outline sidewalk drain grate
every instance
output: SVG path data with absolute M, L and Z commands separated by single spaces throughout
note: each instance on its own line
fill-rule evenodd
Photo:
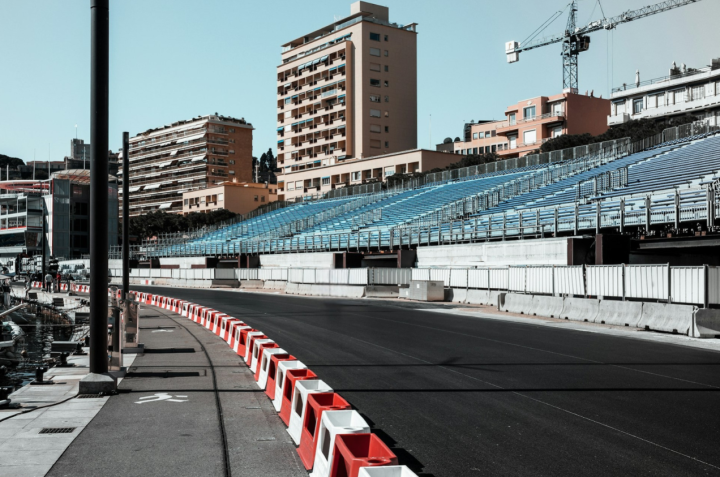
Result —
M 66 428 L 42 428 L 39 433 L 40 434 L 66 434 L 73 433 L 73 431 L 77 428 L 73 427 L 68 427 Z
M 88 399 L 100 398 L 104 397 L 100 394 L 82 394 L 77 396 L 77 399 Z

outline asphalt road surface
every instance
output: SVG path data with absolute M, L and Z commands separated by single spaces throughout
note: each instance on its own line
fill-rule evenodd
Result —
M 705 350 L 584 331 L 442 313 L 427 310 L 435 305 L 388 301 L 308 298 L 271 294 L 151 287 L 134 288 L 205 304 L 243 320 L 262 331 L 306 364 L 364 415 L 375 431 L 395 450 L 402 462 L 423 475 L 442 477 L 501 475 L 555 476 L 598 475 L 720 475 L 720 353 Z

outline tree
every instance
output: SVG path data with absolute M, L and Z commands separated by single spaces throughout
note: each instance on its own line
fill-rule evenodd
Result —
M 0 153 L 0 167 L 4 169 L 8 166 L 13 169 L 21 165 L 25 164 L 23 160 L 15 157 L 11 157 Z

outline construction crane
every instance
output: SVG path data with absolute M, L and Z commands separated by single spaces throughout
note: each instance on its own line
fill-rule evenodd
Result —
M 519 56 L 521 52 L 557 43 L 562 43 L 563 73 L 563 91 L 578 93 L 578 54 L 588 50 L 590 45 L 590 38 L 587 34 L 600 30 L 610 30 L 615 28 L 619 25 L 701 1 L 702 0 L 669 0 L 635 10 L 629 10 L 617 16 L 594 21 L 582 27 L 576 27 L 577 0 L 573 0 L 568 6 L 570 10 L 566 28 L 564 33 L 550 38 L 534 39 L 538 34 L 563 12 L 557 12 L 527 39 L 521 43 L 513 41 L 506 43 L 506 51 L 508 64 L 519 61 Z

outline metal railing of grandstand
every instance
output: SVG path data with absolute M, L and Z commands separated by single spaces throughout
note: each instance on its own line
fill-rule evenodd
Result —
M 185 247 L 181 255 L 157 245 L 147 244 L 135 248 L 132 253 L 143 256 L 175 256 L 230 255 L 242 253 L 274 253 L 331 250 L 346 250 L 378 247 L 430 243 L 445 243 L 456 240 L 467 241 L 484 240 L 514 236 L 521 238 L 528 236 L 527 232 L 535 228 L 534 236 L 538 236 L 564 231 L 611 226 L 642 225 L 644 221 L 637 219 L 637 211 L 627 213 L 623 210 L 605 210 L 606 215 L 602 215 L 602 204 L 588 219 L 586 209 L 593 205 L 587 205 L 555 209 L 555 222 L 531 226 L 519 225 L 515 227 L 499 226 L 498 221 L 503 224 L 526 217 L 536 214 L 539 222 L 540 211 L 547 208 L 532 209 L 518 212 L 513 216 L 503 213 L 501 218 L 491 215 L 487 226 L 478 225 L 472 230 L 464 230 L 460 233 L 461 239 L 457 239 L 457 232 L 452 231 L 457 225 L 458 216 L 465 216 L 468 212 L 459 213 L 460 206 L 456 205 L 436 224 L 404 224 L 385 230 L 366 231 L 358 230 L 350 233 L 316 234 L 310 237 L 263 239 L 248 240 L 241 243 L 211 244 L 200 243 Z M 671 141 L 679 141 L 692 136 L 714 132 L 720 128 L 699 122 L 667 129 L 658 135 L 635 142 L 619 141 L 620 147 L 613 147 L 613 154 L 630 154 L 653 148 Z M 658 213 L 666 222 L 704 219 L 711 207 L 685 206 L 681 203 L 674 215 L 678 218 L 670 220 L 667 212 Z M 458 170 L 439 172 L 441 181 L 462 178 Z M 622 181 L 622 171 L 611 171 L 620 177 L 616 180 Z M 650 223 L 661 223 L 655 221 L 651 218 Z

